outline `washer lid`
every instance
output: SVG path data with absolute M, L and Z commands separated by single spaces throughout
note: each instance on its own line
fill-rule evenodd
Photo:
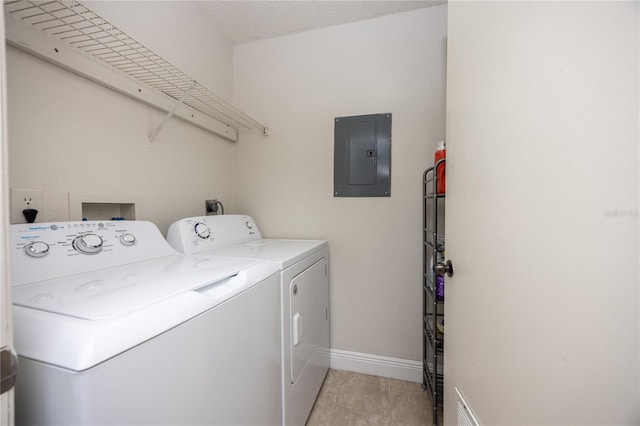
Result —
M 312 254 L 320 250 L 328 247 L 327 241 L 321 240 L 272 239 L 261 239 L 245 243 L 221 248 L 203 253 L 206 254 L 244 258 L 250 258 L 270 261 L 276 263 L 282 271 Z
M 272 280 L 278 281 L 278 269 L 273 263 L 239 259 L 215 259 L 195 257 L 180 257 L 162 267 L 161 262 L 155 263 L 156 269 L 144 269 L 153 275 L 139 281 L 133 280 L 110 281 L 104 273 L 98 276 L 104 280 L 105 286 L 90 284 L 76 293 L 78 287 L 66 286 L 61 282 L 48 282 L 51 288 L 56 287 L 60 292 L 51 292 L 52 296 L 47 303 L 31 300 L 29 304 L 42 306 L 13 306 L 15 348 L 20 356 L 74 371 L 81 372 L 96 366 L 178 326 L 222 304 L 230 303 L 254 286 Z M 26 286 L 13 287 L 20 291 L 20 300 L 28 300 L 32 290 L 44 291 L 46 287 L 44 282 Z M 98 274 L 83 274 L 77 277 L 70 277 L 75 284 L 86 282 L 80 278 L 97 278 Z M 135 272 L 121 268 L 111 268 L 114 277 L 123 277 L 120 273 Z M 251 265 L 224 279 L 217 279 L 236 270 L 241 265 Z
M 194 290 L 214 283 L 236 274 L 241 270 L 256 264 L 256 260 L 233 258 L 218 258 L 176 255 L 80 274 L 22 285 L 13 287 L 13 304 L 24 307 L 86 320 L 102 320 L 115 318 L 172 297 L 189 290 Z

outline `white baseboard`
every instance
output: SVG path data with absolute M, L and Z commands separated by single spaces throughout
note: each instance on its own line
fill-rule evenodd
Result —
M 423 379 L 422 374 L 422 362 L 369 354 L 331 349 L 329 350 L 330 364 L 330 368 L 396 379 L 421 383 Z

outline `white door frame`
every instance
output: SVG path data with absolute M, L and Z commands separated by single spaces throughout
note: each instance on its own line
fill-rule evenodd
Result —
M 9 206 L 8 189 L 9 183 L 7 145 L 6 92 L 6 62 L 4 27 L 4 9 L 0 7 L 0 352 L 8 351 L 4 354 L 16 357 L 13 348 L 13 335 L 11 305 L 11 294 L 8 247 L 9 223 Z M 14 411 L 13 407 L 14 395 L 15 390 L 11 389 L 0 395 L 0 426 L 9 426 L 14 424 Z M 7 375 L 7 366 L 2 365 L 2 377 Z

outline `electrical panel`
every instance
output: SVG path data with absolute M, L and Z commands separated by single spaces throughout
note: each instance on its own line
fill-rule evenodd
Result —
M 334 151 L 334 197 L 390 197 L 391 169 L 391 113 L 343 117 L 335 118 Z

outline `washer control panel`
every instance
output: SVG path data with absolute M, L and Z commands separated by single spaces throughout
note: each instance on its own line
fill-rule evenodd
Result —
M 138 221 L 83 221 L 75 222 L 21 224 L 11 225 L 11 243 L 12 281 L 14 285 L 48 279 L 105 268 L 171 255 L 179 254 L 169 246 L 156 226 L 150 222 Z
M 263 239 L 254 221 L 250 216 L 242 215 L 212 215 L 200 217 L 184 218 L 172 224 L 168 231 L 167 240 L 177 251 L 187 254 L 196 254 L 226 246 Z

